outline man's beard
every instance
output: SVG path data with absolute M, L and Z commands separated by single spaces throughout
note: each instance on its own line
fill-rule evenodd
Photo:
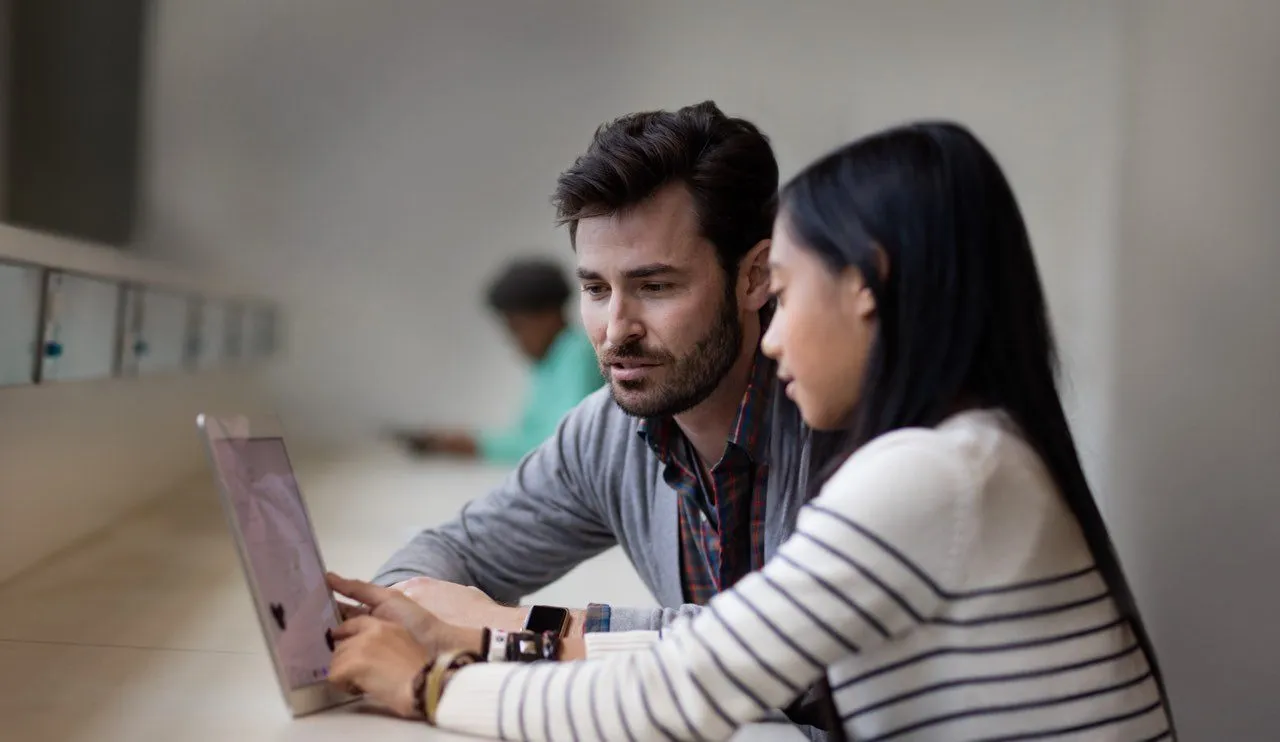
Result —
M 639 342 L 619 346 L 600 357 L 603 375 L 608 379 L 614 402 L 625 412 L 633 417 L 649 418 L 670 417 L 685 412 L 707 399 L 731 370 L 739 355 L 743 340 L 743 328 L 737 310 L 736 296 L 729 294 L 722 303 L 714 324 L 687 355 L 677 358 L 665 353 L 647 352 Z M 662 380 L 643 379 L 632 381 L 613 380 L 609 371 L 610 364 L 629 360 L 662 364 Z

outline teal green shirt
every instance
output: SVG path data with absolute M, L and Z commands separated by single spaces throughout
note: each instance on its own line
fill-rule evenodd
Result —
M 524 407 L 518 423 L 508 430 L 483 432 L 478 438 L 479 450 L 483 459 L 496 463 L 514 464 L 551 436 L 566 413 L 604 383 L 592 343 L 580 328 L 568 327 L 557 336 L 545 357 L 535 364 Z

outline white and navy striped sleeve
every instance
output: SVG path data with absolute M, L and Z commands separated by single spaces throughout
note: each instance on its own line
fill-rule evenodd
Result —
M 903 431 L 875 441 L 851 458 L 800 514 L 795 533 L 762 570 L 741 580 L 734 588 L 716 597 L 698 617 L 679 622 L 647 649 L 578 663 L 498 664 L 469 666 L 455 674 L 442 700 L 437 722 L 445 728 L 513 740 L 563 740 L 726 739 L 734 730 L 795 699 L 837 661 L 901 635 L 937 613 L 941 599 L 934 585 L 958 580 L 973 529 L 970 504 L 976 486 L 963 456 L 933 431 Z

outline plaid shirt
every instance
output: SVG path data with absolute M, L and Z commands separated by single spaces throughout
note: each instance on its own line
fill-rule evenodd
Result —
M 702 605 L 764 563 L 764 545 L 769 403 L 774 385 L 775 363 L 758 353 L 749 376 L 749 382 L 721 460 L 703 477 L 697 456 L 673 418 L 642 420 L 639 431 L 664 465 L 664 479 L 679 495 L 678 513 L 682 580 L 685 602 Z

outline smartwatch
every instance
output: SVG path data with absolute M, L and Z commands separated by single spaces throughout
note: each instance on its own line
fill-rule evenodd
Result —
M 551 633 L 558 638 L 563 636 L 567 631 L 570 619 L 570 614 L 568 610 L 563 608 L 538 605 L 533 605 L 530 610 L 524 625 L 524 630 L 540 634 Z

